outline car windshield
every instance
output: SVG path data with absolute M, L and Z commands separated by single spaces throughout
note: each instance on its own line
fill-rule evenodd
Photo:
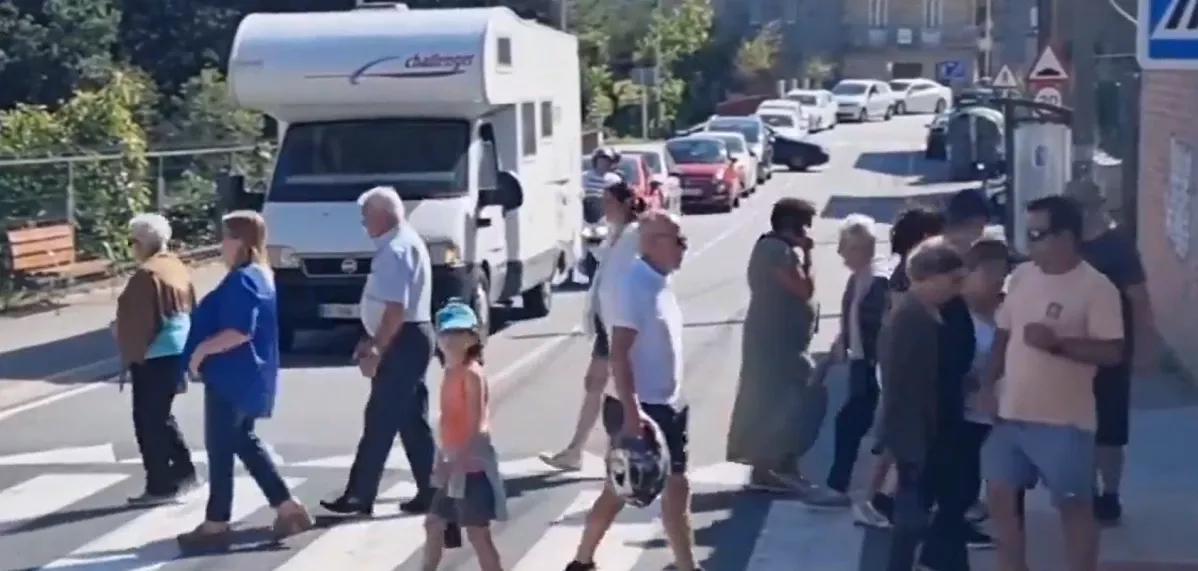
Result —
M 638 167 L 638 163 L 635 158 L 628 156 L 622 156 L 617 167 L 618 172 L 625 182 L 632 184 L 639 184 Z
M 633 155 L 639 156 L 653 174 L 662 174 L 666 171 L 660 155 L 655 152 L 634 152 Z
M 726 162 L 726 156 L 723 145 L 718 141 L 710 139 L 694 138 L 692 139 L 677 139 L 669 141 L 666 145 L 666 150 L 675 162 L 681 164 L 720 164 Z
M 286 130 L 266 200 L 272 202 L 353 202 L 364 191 L 378 185 L 393 186 L 404 199 L 450 198 L 466 194 L 470 125 L 466 121 L 426 119 L 373 119 L 367 120 L 291 124 Z
M 717 134 L 716 136 L 722 140 L 726 146 L 730 154 L 741 154 L 746 152 L 746 146 L 744 141 L 742 138 L 731 135 L 721 135 Z
M 734 133 L 739 133 L 743 135 L 746 141 L 750 143 L 757 143 L 760 139 L 760 135 L 758 129 L 758 124 L 754 121 L 739 120 L 729 121 L 714 120 L 709 123 L 707 127 L 707 131 L 715 132 Z
M 843 82 L 838 84 L 833 88 L 832 93 L 836 95 L 859 95 L 865 93 L 867 89 L 867 85 L 863 83 L 847 82 Z
M 800 105 L 813 106 L 818 104 L 818 100 L 816 96 L 812 94 L 797 94 L 789 96 L 789 99 L 799 102 Z
M 795 127 L 794 116 L 782 114 L 762 114 L 760 116 L 763 122 L 772 127 Z
M 889 86 L 892 90 L 897 91 L 906 91 L 912 84 L 912 82 L 906 81 L 889 81 Z

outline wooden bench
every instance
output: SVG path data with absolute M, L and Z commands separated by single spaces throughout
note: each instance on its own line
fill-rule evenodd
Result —
M 113 262 L 102 259 L 79 261 L 74 227 L 66 223 L 46 226 L 14 229 L 7 231 L 8 248 L 11 259 L 11 271 L 15 274 L 38 280 L 46 279 L 55 281 L 62 280 L 71 281 L 75 279 L 103 274 L 111 268 Z

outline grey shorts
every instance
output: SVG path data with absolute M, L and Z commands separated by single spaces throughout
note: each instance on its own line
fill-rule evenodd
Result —
M 464 498 L 451 498 L 444 490 L 436 489 L 431 509 L 432 513 L 448 522 L 455 523 L 463 527 L 485 527 L 497 518 L 496 509 L 496 500 L 491 483 L 484 472 L 466 474 Z
M 1050 493 L 1055 504 L 1072 501 L 1091 501 L 1094 491 L 1094 471 L 1095 437 L 1093 432 L 1076 427 L 999 419 L 994 425 L 982 449 L 982 475 L 987 481 L 1004 483 L 1018 489 L 1034 487 L 1038 483 L 1042 483 Z

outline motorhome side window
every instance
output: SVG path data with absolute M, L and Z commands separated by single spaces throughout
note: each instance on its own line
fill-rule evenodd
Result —
M 403 198 L 416 199 L 447 198 L 464 195 L 469 187 L 467 179 L 471 126 L 467 121 L 428 119 L 371 119 L 365 120 L 301 123 L 290 125 L 285 133 L 267 202 L 333 202 L 354 201 L 362 191 L 372 185 L 393 185 Z
M 497 50 L 497 63 L 499 66 L 508 67 L 512 66 L 512 48 L 511 39 L 506 37 L 499 37 L 496 42 Z
M 532 156 L 537 153 L 537 108 L 535 103 L 524 103 L 521 105 L 522 139 L 522 155 L 526 157 Z
M 554 107 L 552 102 L 547 101 L 540 104 L 540 129 L 542 138 L 552 138 L 554 130 Z
M 498 162 L 493 142 L 489 141 L 480 141 L 480 149 L 478 167 L 476 175 L 478 190 L 493 190 L 498 188 L 497 178 L 498 170 Z

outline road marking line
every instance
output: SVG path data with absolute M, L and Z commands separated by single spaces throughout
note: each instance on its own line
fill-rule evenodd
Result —
M 204 519 L 208 493 L 207 486 L 202 486 L 180 498 L 180 503 L 160 506 L 77 549 L 65 557 L 52 562 L 39 570 L 62 569 L 104 571 L 152 571 L 168 565 L 181 554 L 174 536 L 191 530 Z M 267 502 L 251 476 L 236 477 L 233 487 L 235 491 L 231 522 L 238 522 L 267 506 Z M 285 482 L 293 489 L 305 480 L 288 477 Z
M 400 514 L 392 517 L 340 523 L 328 530 L 273 571 L 310 571 L 316 569 L 366 571 L 390 571 L 420 551 L 425 542 L 424 517 Z M 401 482 L 385 491 L 383 497 L 412 497 L 418 489 L 412 482 Z
M 578 494 L 570 504 L 511 570 L 516 571 L 544 571 L 547 562 L 570 561 L 581 538 L 586 515 L 601 492 L 597 490 L 586 490 Z M 618 517 L 605 536 L 595 555 L 595 560 L 602 563 L 604 571 L 631 571 L 636 565 L 645 550 L 643 546 L 655 539 L 660 528 L 660 519 L 655 517 L 651 523 L 621 521 L 622 517 Z M 626 510 L 622 511 L 621 516 L 643 516 L 641 510 Z
M 0 466 L 7 465 L 42 465 L 65 464 L 69 465 L 84 464 L 111 464 L 118 463 L 113 446 L 110 442 L 109 444 L 77 447 L 68 447 L 32 452 L 0 456 Z M 141 464 L 140 457 L 136 463 Z
M 128 478 L 126 474 L 89 473 L 91 474 L 48 474 L 35 477 L 0 492 L 0 525 L 32 521 L 66 508 L 92 495 L 110 487 Z

